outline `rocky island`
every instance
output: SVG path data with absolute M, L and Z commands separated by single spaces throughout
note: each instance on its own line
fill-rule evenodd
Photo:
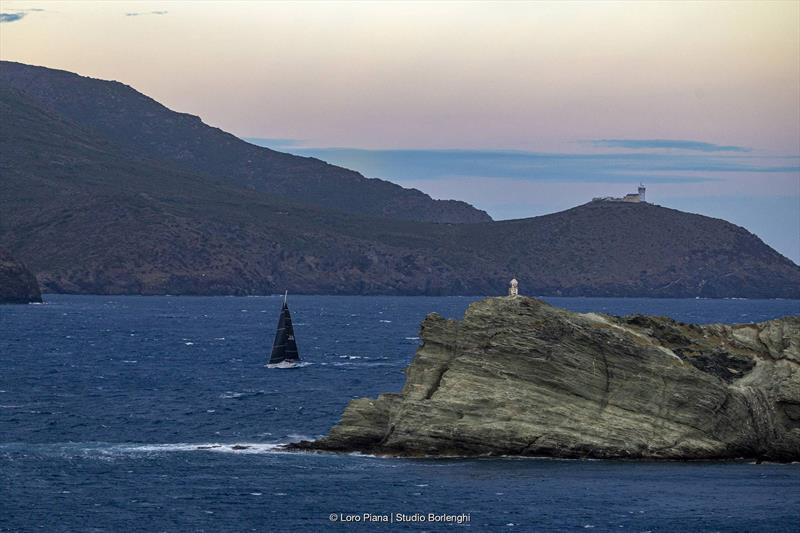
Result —
M 5 250 L 0 247 L 0 304 L 24 304 L 34 302 L 41 302 L 41 293 L 35 276 L 22 264 L 13 257 Z
M 421 345 L 406 372 L 406 382 L 401 393 L 352 400 L 339 422 L 323 439 L 291 445 L 295 449 L 369 453 L 402 456 L 530 456 L 653 459 L 742 459 L 800 461 L 800 315 L 755 324 L 698 326 L 660 317 L 637 315 L 622 318 L 592 313 L 573 313 L 527 297 L 488 298 L 470 305 L 462 321 L 449 320 L 431 313 L 421 325 Z

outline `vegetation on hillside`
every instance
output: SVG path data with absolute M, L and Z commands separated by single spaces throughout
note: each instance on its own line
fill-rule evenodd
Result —
M 469 224 L 445 224 L 392 219 L 294 203 L 284 197 L 191 171 L 119 143 L 77 123 L 13 89 L 0 89 L 0 243 L 35 271 L 45 291 L 73 293 L 158 294 L 262 294 L 278 292 L 376 294 L 503 294 L 512 275 L 518 278 L 526 294 L 683 297 L 800 297 L 800 268 L 742 228 L 720 220 L 650 205 L 594 202 L 559 213 L 527 219 Z

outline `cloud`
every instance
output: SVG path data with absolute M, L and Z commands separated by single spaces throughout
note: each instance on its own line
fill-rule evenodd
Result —
M 6 23 L 15 22 L 20 20 L 26 16 L 26 12 L 17 12 L 13 13 L 0 13 L 0 23 Z
M 125 13 L 125 16 L 131 17 L 133 16 L 154 15 L 164 15 L 168 13 L 168 11 L 163 10 L 165 11 L 161 11 L 139 12 L 131 12 Z
M 747 173 L 765 176 L 800 172 L 797 158 L 770 158 L 726 153 L 714 154 L 686 153 L 548 153 L 517 151 L 478 150 L 392 150 L 344 148 L 320 148 L 262 143 L 250 138 L 251 143 L 269 146 L 299 155 L 315 157 L 331 163 L 356 170 L 367 176 L 397 181 L 437 180 L 461 177 L 485 177 L 504 178 L 525 181 L 550 182 L 567 181 L 587 183 L 637 183 L 642 180 L 654 183 L 696 183 L 716 181 L 727 176 Z
M 42 12 L 46 10 L 42 8 L 27 8 L 25 9 L 18 9 L 11 13 L 0 13 L 0 23 L 7 23 L 16 22 L 24 18 L 28 13 L 33 12 Z
M 281 149 L 298 148 L 304 145 L 306 141 L 301 139 L 283 138 L 276 138 L 244 137 L 242 139 L 254 145 L 274 149 L 283 148 Z
M 645 139 L 601 139 L 592 141 L 593 146 L 612 148 L 637 149 L 672 149 L 707 152 L 750 152 L 749 148 L 737 146 L 727 146 L 704 142 L 687 140 Z

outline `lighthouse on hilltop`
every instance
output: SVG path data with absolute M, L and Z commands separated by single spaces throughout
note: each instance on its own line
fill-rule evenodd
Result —
M 641 184 L 640 182 L 637 193 L 633 193 L 627 194 L 622 198 L 616 197 L 597 197 L 593 198 L 593 201 L 611 202 L 645 203 L 646 201 L 646 189 L 642 182 Z

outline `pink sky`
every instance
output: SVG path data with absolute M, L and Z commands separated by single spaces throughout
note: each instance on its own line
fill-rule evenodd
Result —
M 328 2 L 93 2 L 3 0 L 0 30 L 0 58 L 72 71 L 89 76 L 122 81 L 173 109 L 198 115 L 207 123 L 243 137 L 291 139 L 304 148 L 345 147 L 372 150 L 376 167 L 352 168 L 442 197 L 468 200 L 499 218 L 531 216 L 581 203 L 598 194 L 621 194 L 643 179 L 663 205 L 720 216 L 746 227 L 793 260 L 800 261 L 800 34 L 800 2 Z M 607 175 L 626 176 L 626 169 L 560 168 L 530 166 L 530 174 L 509 176 L 507 167 L 479 175 L 443 169 L 423 179 L 409 169 L 380 161 L 379 149 L 421 149 L 522 150 L 540 153 L 642 153 L 655 150 L 607 148 L 592 142 L 600 139 L 693 141 L 740 148 L 740 153 L 710 153 L 655 148 L 658 155 L 708 155 L 709 161 L 663 176 L 657 165 L 637 167 L 626 184 Z M 758 165 L 784 168 L 722 173 L 712 168 L 744 154 L 763 158 Z

